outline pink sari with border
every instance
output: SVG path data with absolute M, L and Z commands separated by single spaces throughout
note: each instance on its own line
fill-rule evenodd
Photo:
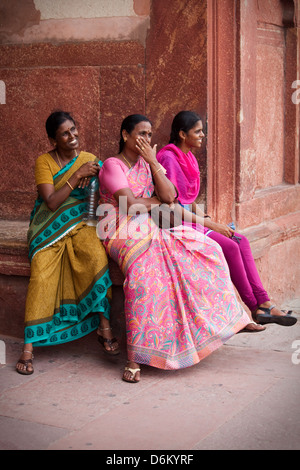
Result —
M 132 216 L 122 215 L 105 178 L 106 164 L 105 161 L 99 173 L 101 202 L 105 216 L 98 225 L 97 230 L 109 255 L 116 261 L 125 275 L 124 289 L 128 360 L 141 364 L 145 364 L 163 369 L 179 369 L 194 365 L 224 344 L 229 338 L 249 324 L 249 317 L 237 300 L 223 253 L 218 244 L 204 235 L 189 227 L 178 226 L 172 229 L 161 229 L 156 226 L 149 213 Z M 150 197 L 154 190 L 149 165 L 140 157 L 136 165 L 130 169 L 122 170 L 126 173 L 127 183 L 136 197 Z

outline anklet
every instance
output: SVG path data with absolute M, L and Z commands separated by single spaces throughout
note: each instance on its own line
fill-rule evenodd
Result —
M 34 359 L 33 352 L 34 351 L 31 351 L 23 350 L 23 353 L 30 353 Z

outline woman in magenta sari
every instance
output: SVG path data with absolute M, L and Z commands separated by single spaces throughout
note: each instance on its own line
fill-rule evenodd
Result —
M 170 143 L 161 149 L 157 155 L 157 159 L 167 171 L 166 175 L 172 181 L 178 192 L 178 200 L 184 207 L 188 206 L 191 211 L 202 216 L 202 223 L 196 225 L 196 229 L 203 232 L 221 246 L 229 268 L 232 280 L 243 301 L 252 313 L 252 317 L 257 322 L 251 322 L 245 330 L 251 332 L 261 331 L 266 328 L 257 324 L 275 323 L 285 326 L 293 325 L 298 320 L 291 316 L 291 311 L 283 312 L 271 304 L 269 297 L 262 284 L 257 271 L 249 243 L 246 237 L 235 232 L 228 225 L 214 222 L 202 213 L 195 201 L 198 196 L 200 187 L 200 174 L 197 161 L 192 152 L 192 148 L 200 148 L 204 136 L 202 122 L 200 116 L 190 111 L 181 111 L 175 117 L 172 124 Z
M 97 233 L 102 240 L 107 252 L 119 265 L 125 276 L 124 288 L 128 362 L 122 379 L 131 383 L 140 381 L 140 363 L 163 369 L 177 369 L 192 366 L 220 347 L 223 343 L 249 323 L 249 318 L 237 300 L 222 251 L 218 244 L 191 228 L 180 226 L 162 229 L 153 221 L 150 210 L 164 202 L 169 205 L 176 199 L 175 188 L 166 177 L 156 158 L 156 149 L 150 146 L 152 132 L 150 120 L 140 115 L 131 115 L 124 120 L 121 129 L 120 151 L 117 156 L 109 158 L 104 162 L 99 174 L 101 202 L 99 209 L 100 221 L 97 227 Z M 177 208 L 182 212 L 181 206 L 177 203 Z M 194 222 L 197 217 L 192 215 Z

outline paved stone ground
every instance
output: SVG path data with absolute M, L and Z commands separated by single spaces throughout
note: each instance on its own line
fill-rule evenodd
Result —
M 40 348 L 35 350 L 35 373 L 30 376 L 21 376 L 15 372 L 15 365 L 22 347 L 20 340 L 2 337 L 6 347 L 6 365 L 0 365 L 0 449 L 5 450 L 129 450 L 162 450 L 176 451 L 221 449 L 232 450 L 300 450 L 300 299 L 291 305 L 297 313 L 298 321 L 296 325 L 288 328 L 270 324 L 265 332 L 254 334 L 238 334 L 220 349 L 194 367 L 177 371 L 165 371 L 143 366 L 140 384 L 128 384 L 121 380 L 126 354 L 124 334 L 121 338 L 122 353 L 113 359 L 102 352 L 94 334 L 78 341 L 54 348 Z

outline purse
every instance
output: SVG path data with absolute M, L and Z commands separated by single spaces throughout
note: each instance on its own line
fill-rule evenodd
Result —
M 169 229 L 177 226 L 182 225 L 182 218 L 181 214 L 177 213 L 174 209 L 167 204 L 163 203 L 151 209 L 150 213 L 152 219 L 159 228 L 165 229 Z

